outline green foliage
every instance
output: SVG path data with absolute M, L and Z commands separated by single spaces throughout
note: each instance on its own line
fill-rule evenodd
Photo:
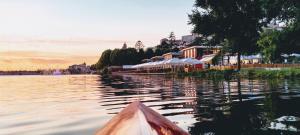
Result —
M 272 78 L 291 78 L 300 77 L 300 69 L 298 68 L 282 68 L 284 69 L 275 70 L 257 69 L 244 69 L 239 72 L 239 76 L 241 77 L 248 78 L 261 78 L 265 79 Z
M 266 17 L 269 21 L 274 20 L 275 17 L 276 19 L 277 20 L 286 22 L 290 22 L 292 21 L 296 22 L 298 21 L 299 23 L 300 11 L 299 13 L 300 5 L 299 0 L 260 0 L 262 1 L 262 5 L 264 8 L 266 13 Z
M 259 37 L 259 31 L 261 31 L 262 26 L 266 26 L 266 22 L 264 21 L 265 15 L 264 16 L 265 11 L 262 7 L 262 2 L 259 0 L 202 0 L 196 0 L 195 5 L 197 8 L 193 10 L 193 13 L 189 15 L 190 20 L 189 24 L 194 25 L 193 32 L 201 34 L 206 37 L 211 36 L 214 44 L 218 44 L 222 42 L 226 39 L 232 53 L 238 53 L 238 59 L 240 59 L 240 54 L 247 54 L 252 53 L 257 51 L 257 47 L 256 42 Z M 240 61 L 238 61 L 238 66 L 240 69 Z
M 300 53 L 300 37 L 299 39 L 300 31 L 300 22 L 298 23 L 294 23 L 289 26 L 282 31 L 279 38 L 279 50 L 284 53 L 290 54 L 291 53 Z
M 234 78 L 249 78 L 254 79 L 254 78 L 258 79 L 281 78 L 300 78 L 300 68 L 284 68 L 282 69 L 275 70 L 259 69 L 243 69 L 239 71 L 231 70 L 206 70 L 194 72 L 187 73 L 181 72 L 177 74 L 180 76 L 192 76 L 201 78 L 214 79 L 226 79 L 226 80 Z
M 144 51 L 141 51 L 137 52 L 136 49 L 132 48 L 128 48 L 126 49 L 122 49 L 106 50 L 103 52 L 99 60 L 96 64 L 96 69 L 100 70 L 106 68 L 104 67 L 113 66 L 129 65 L 133 65 L 138 63 L 143 59 L 144 55 Z
M 201 78 L 214 79 L 231 79 L 236 73 L 236 71 L 232 70 L 205 70 L 201 71 L 198 71 L 186 73 L 178 73 L 179 76 L 192 76 Z
M 120 66 L 121 64 L 121 58 L 120 60 L 121 56 L 120 58 L 121 54 L 121 50 L 119 49 L 115 49 L 111 52 L 110 59 L 109 57 L 111 65 Z
M 145 58 L 145 51 L 143 49 L 139 49 L 141 50 L 138 50 L 138 56 L 139 60 L 137 61 L 140 61 Z
M 175 46 L 171 44 L 171 41 L 170 43 L 167 41 L 163 41 L 161 44 L 156 46 L 155 48 L 156 54 L 162 54 L 167 52 L 171 52 L 173 47 Z
M 111 65 L 110 58 L 110 56 L 112 52 L 109 48 L 108 50 L 105 50 L 102 54 L 100 58 L 96 64 L 95 65 L 96 70 L 97 69 L 101 69 L 107 66 Z
M 174 33 L 175 32 L 171 32 L 168 38 L 169 38 L 169 39 L 172 45 L 173 44 L 174 44 L 175 39 L 176 41 L 176 37 Z
M 190 23 L 194 26 L 193 32 L 201 34 L 205 36 L 211 36 L 217 41 L 222 42 L 225 38 L 229 41 L 233 52 L 238 52 L 245 53 L 254 52 L 256 49 L 255 43 L 257 38 L 259 37 L 259 33 L 258 33 L 265 24 L 265 22 L 261 21 L 264 17 L 264 12 L 261 6 L 261 2 L 257 0 L 222 0 L 214 1 L 200 0 L 196 0 L 195 6 L 199 8 L 194 10 L 193 9 L 193 14 L 189 15 L 190 19 Z M 201 11 L 197 10 L 201 8 Z
M 263 33 L 262 33 L 260 38 L 257 42 L 258 45 L 260 49 L 265 63 L 273 63 L 275 60 L 280 58 L 280 54 L 278 48 L 279 44 L 278 46 L 279 41 L 278 40 L 280 32 L 275 30 L 268 30 Z
M 273 20 L 273 22 L 277 21 L 278 22 L 283 22 L 288 26 L 282 30 L 280 33 L 278 40 L 277 48 L 283 53 L 288 53 L 286 54 L 295 53 L 300 53 L 300 37 L 299 39 L 300 31 L 300 4 L 299 0 L 263 0 L 263 6 L 265 7 L 267 15 L 266 18 L 268 18 L 268 20 Z
M 149 59 L 155 55 L 155 54 L 152 48 L 147 48 L 145 52 L 144 58 Z

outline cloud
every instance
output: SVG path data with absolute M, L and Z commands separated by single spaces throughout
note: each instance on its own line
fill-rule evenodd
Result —
M 31 63 L 36 64 L 67 64 L 72 62 L 70 60 L 58 59 L 46 59 L 36 58 L 32 58 L 30 59 L 26 59 L 29 60 Z
M 81 37 L 73 38 L 56 38 L 58 39 L 52 38 L 40 38 L 34 37 L 36 38 L 24 37 L 13 37 L 0 36 L 0 43 L 9 43 L 9 44 L 13 43 L 24 44 L 65 44 L 80 45 L 84 44 L 84 45 L 103 44 L 107 43 L 110 44 L 118 44 L 126 42 L 130 42 L 134 43 L 134 41 L 118 40 L 108 40 L 110 39 L 105 40 L 98 38 L 79 38 Z
M 73 55 L 62 53 L 58 53 L 30 51 L 7 51 L 5 52 L 0 52 L 0 70 L 27 70 L 48 69 L 64 69 L 73 64 L 79 64 L 85 62 L 88 64 L 92 64 L 96 63 L 99 58 L 99 56 L 87 56 Z

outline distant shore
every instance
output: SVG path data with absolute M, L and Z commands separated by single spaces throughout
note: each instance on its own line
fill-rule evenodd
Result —
M 80 74 L 45 74 L 44 72 L 40 71 L 0 71 L 0 76 L 11 75 L 89 75 L 92 73 L 88 74 L 90 73 L 82 74 L 84 73 Z M 94 72 L 93 74 L 95 74 Z
M 42 72 L 40 71 L 0 71 L 0 75 L 42 75 Z

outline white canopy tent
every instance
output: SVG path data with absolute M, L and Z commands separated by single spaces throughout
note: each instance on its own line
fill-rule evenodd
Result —
M 181 59 L 181 61 L 185 64 L 192 65 L 201 64 L 203 63 L 199 60 L 192 58 L 184 58 L 186 59 Z
M 181 60 L 177 58 L 173 58 L 173 59 L 166 60 L 163 64 L 174 65 L 178 65 L 182 64 Z
M 162 68 L 175 66 L 192 65 L 200 64 L 202 63 L 201 61 L 196 59 L 190 58 L 182 59 L 175 58 L 167 60 L 166 60 L 154 62 L 150 62 L 136 65 L 132 66 L 132 68 Z

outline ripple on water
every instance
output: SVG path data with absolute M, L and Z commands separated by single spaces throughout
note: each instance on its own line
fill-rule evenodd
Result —
M 184 78 L 180 78 L 165 76 L 136 76 L 132 75 L 116 76 L 109 76 L 105 77 L 90 75 L 79 75 L 77 76 L 14 76 L 0 77 L 0 134 L 11 135 L 19 134 L 26 135 L 38 135 L 42 134 L 53 135 L 72 135 L 93 134 L 115 115 L 134 100 L 140 100 L 145 104 L 168 118 L 179 126 L 188 131 L 193 135 L 204 134 L 264 134 L 267 132 L 273 133 L 273 131 L 262 130 L 269 127 L 271 121 L 282 116 L 300 116 L 300 108 L 296 106 L 300 104 L 300 80 L 242 80 L 239 84 L 236 80 L 226 81 L 220 81 L 206 80 L 190 77 Z

